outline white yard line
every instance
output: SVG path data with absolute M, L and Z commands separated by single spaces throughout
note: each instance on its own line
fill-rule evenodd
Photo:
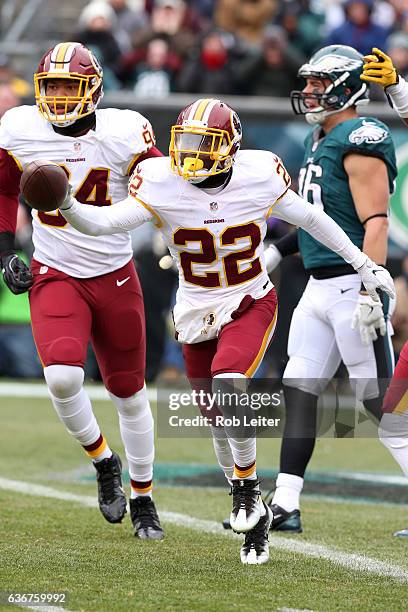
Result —
M 277 549 L 321 560 L 325 560 L 344 568 L 379 576 L 392 578 L 400 582 L 408 583 L 408 570 L 397 565 L 359 554 L 346 552 L 329 546 L 307 542 L 297 539 L 289 539 L 273 536 L 270 539 L 270 546 Z M 96 498 L 89 496 L 78 495 L 44 486 L 0 477 L 0 489 L 22 493 L 29 495 L 49 498 L 72 502 L 91 508 L 98 507 Z M 189 515 L 161 510 L 160 515 L 164 522 L 171 523 L 179 527 L 201 532 L 210 533 L 218 536 L 238 538 L 238 536 L 226 530 L 218 522 L 195 518 Z

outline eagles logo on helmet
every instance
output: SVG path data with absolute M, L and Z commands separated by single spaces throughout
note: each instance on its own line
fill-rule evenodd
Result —
M 37 71 L 34 75 L 35 99 L 40 112 L 46 120 L 59 127 L 67 127 L 79 119 L 93 113 L 97 107 L 103 95 L 103 70 L 94 54 L 82 44 L 77 42 L 67 42 L 58 44 L 46 52 L 40 61 Z M 47 95 L 47 81 L 62 79 L 72 81 L 78 85 L 76 95 L 62 96 L 55 96 Z
M 313 93 L 295 90 L 291 92 L 291 103 L 295 114 L 305 115 L 307 122 L 311 124 L 320 124 L 330 115 L 346 109 L 350 107 L 369 103 L 367 85 L 360 80 L 364 61 L 363 56 L 353 48 L 345 45 L 330 45 L 320 50 L 313 55 L 308 63 L 302 65 L 297 75 L 306 79 L 311 78 L 322 81 L 328 81 L 323 92 Z M 317 101 L 317 106 L 312 105 Z
M 171 137 L 169 150 L 172 170 L 189 182 L 196 184 L 211 176 L 225 172 L 231 167 L 242 140 L 242 127 L 237 113 L 225 103 L 215 99 L 200 99 L 185 108 L 180 114 L 175 125 L 171 129 Z

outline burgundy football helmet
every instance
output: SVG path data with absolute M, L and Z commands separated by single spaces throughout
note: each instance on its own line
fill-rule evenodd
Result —
M 72 124 L 80 118 L 94 112 L 103 94 L 102 80 L 103 76 L 103 70 L 94 54 L 81 43 L 73 42 L 66 42 L 58 44 L 46 52 L 39 63 L 38 69 L 34 76 L 35 95 L 36 103 L 42 115 L 53 124 L 61 127 L 65 127 Z M 76 86 L 75 95 L 63 96 L 47 95 L 47 81 L 57 79 L 71 79 Z
M 171 159 L 172 170 L 189 182 L 198 183 L 209 177 L 227 171 L 232 165 L 236 154 L 240 147 L 242 136 L 241 124 L 237 113 L 225 103 L 217 99 L 200 99 L 185 108 L 180 114 L 176 124 L 172 126 L 169 152 Z

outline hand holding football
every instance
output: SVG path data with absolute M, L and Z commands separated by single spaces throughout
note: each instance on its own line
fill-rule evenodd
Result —
M 56 210 L 64 201 L 67 195 L 69 186 L 68 178 L 64 170 L 60 166 L 53 162 L 37 160 L 30 163 L 24 168 L 20 181 L 20 191 L 24 199 L 31 207 L 41 211 L 48 212 Z

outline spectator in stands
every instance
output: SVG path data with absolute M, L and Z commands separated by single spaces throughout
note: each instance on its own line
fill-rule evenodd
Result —
M 256 47 L 261 48 L 264 31 L 269 22 L 273 19 L 277 6 L 277 0 L 217 0 L 214 16 L 214 23 L 217 28 L 233 33 L 241 44 L 246 46 L 250 49 Z
M 364 55 L 371 52 L 372 47 L 386 48 L 386 40 L 389 33 L 389 29 L 374 23 L 372 19 L 372 13 L 374 6 L 374 0 L 346 0 L 344 5 L 345 19 L 344 23 L 330 32 L 324 45 L 339 44 L 348 45 L 354 48 Z
M 114 11 L 116 17 L 113 29 L 114 34 L 122 52 L 123 53 L 130 51 L 132 48 L 132 35 L 136 32 L 146 27 L 149 21 L 148 16 L 144 9 L 144 3 L 142 0 L 139 4 L 138 11 L 130 7 L 127 0 L 109 0 L 110 5 Z
M 21 104 L 21 100 L 16 94 L 11 83 L 2 83 L 0 79 L 0 117 L 3 116 L 6 111 L 17 106 Z
M 277 26 L 269 26 L 264 35 L 261 51 L 248 57 L 246 61 L 242 61 L 236 71 L 241 84 L 241 93 L 264 96 L 288 96 L 297 84 L 297 72 L 303 60 L 303 56 L 289 44 L 285 31 Z
M 152 11 L 150 23 L 147 27 L 134 34 L 133 39 L 133 44 L 136 49 L 141 48 L 146 48 L 147 43 L 153 38 L 159 36 L 166 37 L 170 45 L 170 49 L 182 58 L 186 57 L 190 50 L 195 46 L 196 36 L 200 29 L 200 24 L 196 14 L 190 9 L 184 0 L 156 0 Z
M 134 87 L 134 92 L 137 97 L 151 97 L 158 98 L 165 97 L 172 89 L 172 84 L 173 72 L 169 55 L 169 45 L 166 39 L 158 37 L 153 39 L 147 44 L 146 57 L 146 61 L 137 67 L 137 72 L 136 81 Z
M 234 72 L 232 63 L 225 40 L 222 33 L 217 31 L 211 31 L 203 37 L 198 47 L 193 54 L 183 67 L 178 82 L 178 91 L 216 95 L 231 94 L 235 93 L 234 76 Z
M 387 51 L 388 54 L 391 58 L 394 65 L 400 75 L 406 79 L 408 79 L 408 32 L 396 32 L 390 36 L 388 40 Z
M 113 30 L 116 20 L 115 12 L 111 6 L 102 0 L 94 0 L 85 7 L 79 17 L 79 31 L 76 35 L 75 40 L 82 43 L 92 50 L 104 67 L 104 89 L 116 89 L 121 86 L 116 75 L 119 71 L 120 64 L 121 52 L 119 45 L 114 35 Z
M 285 30 L 290 43 L 297 51 L 303 55 L 303 59 L 302 63 L 316 51 L 321 45 L 324 35 L 325 14 L 316 10 L 312 10 L 310 6 L 310 0 L 285 0 L 280 7 L 280 12 L 277 18 L 277 23 Z
M 200 19 L 204 21 L 202 28 L 209 29 L 213 21 L 213 16 L 216 4 L 216 0 L 190 0 L 190 5 L 193 10 L 199 15 Z
M 19 98 L 31 95 L 33 90 L 32 85 L 25 80 L 18 76 L 12 68 L 8 57 L 4 54 L 0 54 L 0 84 L 8 84 L 13 95 Z M 3 89 L 3 98 L 6 92 Z

